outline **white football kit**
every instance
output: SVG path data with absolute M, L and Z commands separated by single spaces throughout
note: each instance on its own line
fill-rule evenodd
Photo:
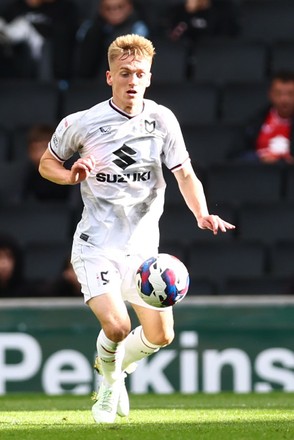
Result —
M 65 117 L 59 124 L 49 144 L 49 149 L 55 158 L 62 162 L 68 159 L 77 151 L 82 158 L 93 154 L 96 160 L 95 168 L 87 179 L 81 183 L 81 193 L 84 205 L 82 217 L 77 226 L 74 238 L 72 254 L 72 262 L 82 287 L 86 301 L 99 294 L 116 290 L 120 291 L 124 299 L 143 305 L 134 288 L 133 273 L 143 260 L 157 253 L 159 242 L 159 219 L 163 212 L 165 185 L 162 169 L 163 163 L 172 171 L 179 169 L 189 157 L 178 121 L 170 110 L 150 100 L 144 100 L 144 109 L 140 114 L 131 117 L 115 106 L 111 100 L 107 100 L 87 110 L 78 112 Z M 121 292 L 121 282 L 128 285 Z

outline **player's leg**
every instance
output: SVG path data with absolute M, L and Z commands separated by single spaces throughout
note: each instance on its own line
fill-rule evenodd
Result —
M 130 329 L 130 320 L 125 305 L 120 297 L 115 296 L 111 294 L 105 294 L 93 298 L 88 301 L 89 306 L 99 321 L 102 328 L 97 339 L 97 351 L 103 375 L 103 381 L 100 386 L 97 397 L 97 401 L 92 408 L 92 413 L 94 418 L 97 423 L 110 423 L 114 422 L 116 416 L 121 390 L 124 386 L 124 379 L 122 371 L 122 362 L 124 354 L 124 340 Z
M 97 339 L 97 355 L 95 367 L 99 374 L 103 376 L 103 380 L 97 398 L 97 402 L 93 407 L 92 411 L 96 422 L 105 421 L 105 416 L 101 410 L 106 401 L 106 406 L 108 392 L 110 387 L 113 389 L 115 398 L 111 400 L 111 418 L 106 414 L 107 420 L 114 421 L 117 412 L 121 417 L 129 415 L 129 401 L 124 381 L 126 375 L 122 371 L 122 362 L 124 354 L 124 340 L 126 336 L 130 331 L 130 319 L 125 305 L 121 298 L 108 294 L 93 298 L 88 302 L 89 306 L 100 322 L 102 327 Z
M 96 253 L 94 247 L 78 245 L 74 247 L 72 259 L 73 266 L 82 287 L 82 291 L 86 302 L 100 323 L 102 327 L 97 339 L 97 349 L 99 357 L 101 360 L 101 366 L 104 378 L 98 393 L 98 401 L 93 405 L 92 411 L 95 421 L 99 423 L 101 422 L 112 423 L 116 416 L 119 396 L 123 377 L 122 370 L 122 361 L 124 354 L 124 345 L 123 341 L 130 330 L 130 321 L 126 307 L 121 297 L 120 287 L 121 279 L 115 265 L 108 259 Z
M 125 353 L 122 365 L 123 371 L 128 369 L 130 365 L 154 353 L 163 347 L 171 343 L 174 337 L 174 323 L 172 307 L 168 308 L 163 311 L 151 309 L 146 307 L 135 304 L 132 305 L 141 325 L 133 330 L 132 331 L 125 340 Z
M 130 332 L 131 325 L 126 306 L 120 297 L 116 295 L 106 293 L 102 295 L 92 298 L 88 301 L 88 305 L 99 321 L 102 328 L 97 338 L 97 352 L 100 359 L 102 372 L 104 377 L 110 385 L 119 379 L 121 375 L 121 367 L 124 354 L 124 343 L 122 342 Z

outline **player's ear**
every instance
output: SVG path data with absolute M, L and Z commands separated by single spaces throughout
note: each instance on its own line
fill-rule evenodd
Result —
M 151 83 L 151 80 L 152 74 L 153 73 L 149 72 L 149 78 L 148 78 L 146 87 L 149 87 Z
M 112 82 L 113 84 L 112 79 L 111 73 L 110 71 L 106 71 L 106 81 L 109 86 L 112 86 Z

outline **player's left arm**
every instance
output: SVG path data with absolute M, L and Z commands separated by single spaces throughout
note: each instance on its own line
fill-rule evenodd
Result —
M 225 232 L 235 228 L 235 226 L 223 220 L 217 215 L 209 214 L 206 199 L 204 192 L 203 185 L 196 175 L 191 164 L 188 160 L 183 167 L 174 172 L 175 177 L 178 183 L 181 192 L 187 205 L 194 215 L 197 221 L 199 228 L 211 230 L 214 234 L 217 234 L 219 230 Z

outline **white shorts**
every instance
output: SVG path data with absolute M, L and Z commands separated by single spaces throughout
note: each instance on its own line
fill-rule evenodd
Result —
M 93 246 L 89 244 L 73 243 L 71 262 L 78 279 L 81 285 L 81 289 L 84 296 L 84 301 L 87 302 L 92 298 L 107 293 L 111 293 L 121 295 L 122 299 L 131 303 L 159 311 L 163 311 L 166 309 L 160 309 L 150 306 L 141 299 L 137 291 L 135 280 L 135 275 L 138 268 L 145 259 L 150 256 L 130 255 L 125 255 L 121 252 L 117 253 L 103 253 Z

